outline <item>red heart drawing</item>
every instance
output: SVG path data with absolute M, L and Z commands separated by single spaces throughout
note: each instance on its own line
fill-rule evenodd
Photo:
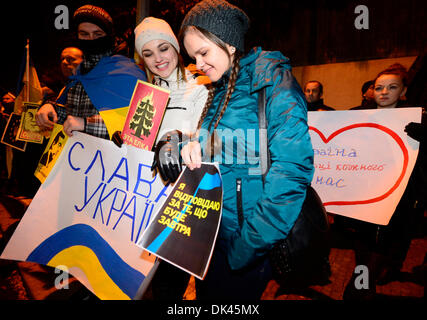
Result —
M 398 188 L 404 176 L 407 169 L 409 157 L 407 148 L 401 138 L 393 131 L 388 128 L 378 124 L 374 123 L 358 123 L 360 124 L 355 124 L 344 127 L 334 132 L 327 138 L 323 134 L 321 131 L 314 127 L 309 126 L 309 130 L 315 131 L 326 145 L 329 142 L 338 135 L 346 131 L 356 128 L 364 127 L 375 128 L 380 130 L 386 133 L 392 137 L 396 142 L 400 148 L 403 154 L 404 158 L 402 171 L 399 177 L 395 183 L 388 191 L 381 195 L 372 199 L 352 201 L 337 201 L 325 202 L 323 206 L 338 205 L 346 205 L 367 204 L 377 202 L 382 200 L 389 196 L 393 192 Z

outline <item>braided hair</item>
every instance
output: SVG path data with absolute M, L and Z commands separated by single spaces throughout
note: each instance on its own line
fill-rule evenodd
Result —
M 233 93 L 234 93 L 236 81 L 237 81 L 238 74 L 240 70 L 240 59 L 241 55 L 235 53 L 235 57 L 233 61 L 232 68 L 229 80 L 227 87 L 227 91 L 225 97 L 223 106 L 214 126 L 214 129 L 216 129 L 227 107 Z

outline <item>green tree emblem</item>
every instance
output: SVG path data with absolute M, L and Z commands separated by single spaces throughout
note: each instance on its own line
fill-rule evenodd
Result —
M 136 109 L 131 121 L 129 125 L 130 129 L 134 130 L 133 135 L 137 137 L 142 138 L 142 136 L 148 137 L 153 126 L 153 118 L 155 114 L 155 109 L 153 105 L 153 91 L 151 94 L 145 97 L 139 101 Z

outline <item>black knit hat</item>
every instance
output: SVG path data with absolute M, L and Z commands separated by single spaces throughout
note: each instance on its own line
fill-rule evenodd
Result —
M 368 89 L 375 84 L 374 80 L 368 80 L 370 81 L 366 81 L 362 86 L 362 90 L 361 88 L 362 94 L 365 94 Z
M 186 15 L 182 23 L 181 28 L 185 26 L 196 26 L 210 32 L 226 43 L 235 47 L 242 52 L 244 51 L 244 37 L 249 27 L 249 18 L 241 9 L 223 0 L 203 0 L 195 5 Z
M 73 17 L 73 21 L 76 27 L 81 23 L 85 22 L 89 22 L 94 24 L 100 27 L 106 34 L 111 35 L 113 32 L 113 21 L 110 15 L 102 8 L 92 5 L 85 5 L 75 10 Z

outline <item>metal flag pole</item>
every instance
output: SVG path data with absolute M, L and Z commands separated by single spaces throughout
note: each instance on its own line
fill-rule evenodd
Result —
M 29 39 L 27 39 L 26 50 L 26 81 L 25 96 L 23 101 L 29 101 L 30 97 L 30 88 L 29 73 L 30 69 L 29 62 L 30 64 L 29 53 Z

